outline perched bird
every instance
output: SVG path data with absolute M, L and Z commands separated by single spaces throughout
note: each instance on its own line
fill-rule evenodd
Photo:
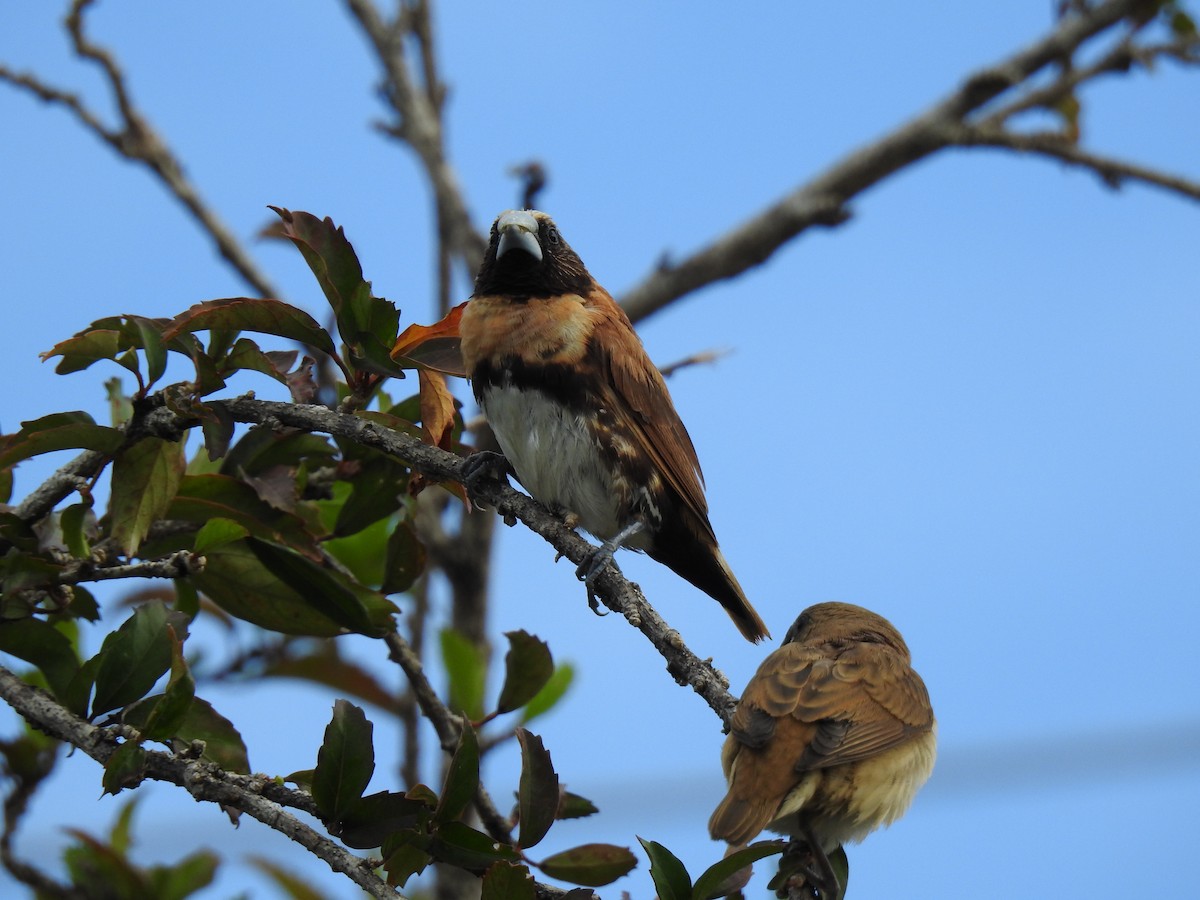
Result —
M 935 756 L 936 724 L 926 687 L 911 665 L 908 647 L 894 625 L 871 611 L 846 603 L 822 603 L 806 609 L 789 629 L 782 646 L 767 657 L 748 684 L 735 711 L 721 757 L 729 789 L 709 820 L 710 835 L 735 847 L 746 844 L 766 828 L 807 842 L 826 872 L 830 872 L 826 855 L 846 842 L 863 840 L 870 832 L 901 817 L 932 770 Z
M 514 474 L 535 498 L 606 542 L 589 565 L 580 568 L 588 583 L 620 545 L 643 551 L 719 601 L 744 635 L 752 642 L 770 636 L 720 552 L 708 515 L 699 462 L 693 444 L 673 406 L 663 377 L 651 362 L 625 313 L 593 278 L 546 213 L 524 210 L 501 213 L 492 226 L 489 245 L 460 324 L 462 356 L 476 397 Z

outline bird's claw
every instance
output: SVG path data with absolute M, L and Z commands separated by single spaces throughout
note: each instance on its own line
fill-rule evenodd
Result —
M 514 474 L 511 464 L 501 453 L 488 450 L 479 450 L 466 458 L 462 464 L 462 481 L 472 501 L 478 505 L 476 494 L 480 480 L 490 477 L 503 484 L 507 483 L 508 476 Z
M 607 611 L 601 608 L 598 597 L 594 589 L 594 582 L 606 565 L 611 562 L 617 546 L 614 542 L 608 541 L 598 548 L 592 550 L 576 570 L 576 576 L 584 582 L 587 590 L 588 606 L 595 614 L 600 616 L 607 615 Z

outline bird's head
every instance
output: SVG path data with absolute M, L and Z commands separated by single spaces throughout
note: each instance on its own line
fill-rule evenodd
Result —
M 804 610 L 789 629 L 783 643 L 798 643 L 808 645 L 817 645 L 831 643 L 867 642 L 884 644 L 893 648 L 907 660 L 910 656 L 907 646 L 897 629 L 885 618 L 869 610 L 852 604 L 836 602 L 828 602 L 814 605 Z
M 591 276 L 578 256 L 562 238 L 553 220 L 545 213 L 534 210 L 511 210 L 500 214 L 492 225 L 488 248 L 476 279 L 474 295 L 501 295 L 524 299 L 545 298 L 571 293 L 583 293 L 593 284 Z

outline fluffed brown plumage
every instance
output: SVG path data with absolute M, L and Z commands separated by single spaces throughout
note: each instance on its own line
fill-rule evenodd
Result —
M 911 666 L 909 650 L 898 631 L 884 618 L 863 608 L 843 603 L 822 603 L 805 610 L 789 630 L 783 645 L 764 660 L 741 696 L 721 758 L 729 784 L 727 793 L 708 822 L 712 838 L 743 846 L 765 829 L 814 840 L 826 854 L 845 842 L 862 840 L 870 831 L 899 819 L 931 772 L 935 756 L 936 724 L 925 684 Z
M 648 357 L 627 316 L 591 275 L 546 214 L 534 211 L 508 211 L 493 224 L 488 250 L 460 324 L 462 354 L 476 397 L 518 479 L 533 496 L 560 514 L 573 514 L 586 530 L 605 540 L 644 551 L 720 602 L 746 637 L 754 642 L 770 635 L 721 554 L 709 519 L 698 458 L 688 433 L 675 410 L 661 374 Z M 625 534 L 629 526 L 642 526 L 639 534 Z

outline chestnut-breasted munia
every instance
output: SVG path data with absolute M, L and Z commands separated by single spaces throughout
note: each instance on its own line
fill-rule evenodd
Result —
M 597 283 L 545 213 L 525 210 L 501 213 L 491 228 L 489 245 L 460 325 L 462 355 L 473 392 L 514 474 L 535 499 L 605 541 L 587 569 L 589 579 L 619 546 L 642 550 L 720 602 L 749 641 L 757 641 L 769 635 L 721 553 L 709 519 L 699 462 L 693 444 L 673 405 L 663 377 L 647 355 L 627 316 L 606 290 Z
M 782 646 L 766 658 L 746 687 L 734 714 L 721 758 L 729 789 L 708 822 L 711 836 L 737 847 L 748 843 L 766 828 L 807 842 L 819 861 L 843 843 L 862 840 L 872 831 L 901 817 L 933 769 L 936 743 L 936 723 L 926 687 L 911 665 L 909 650 L 895 626 L 879 615 L 849 603 L 821 603 L 804 610 L 789 630 Z

